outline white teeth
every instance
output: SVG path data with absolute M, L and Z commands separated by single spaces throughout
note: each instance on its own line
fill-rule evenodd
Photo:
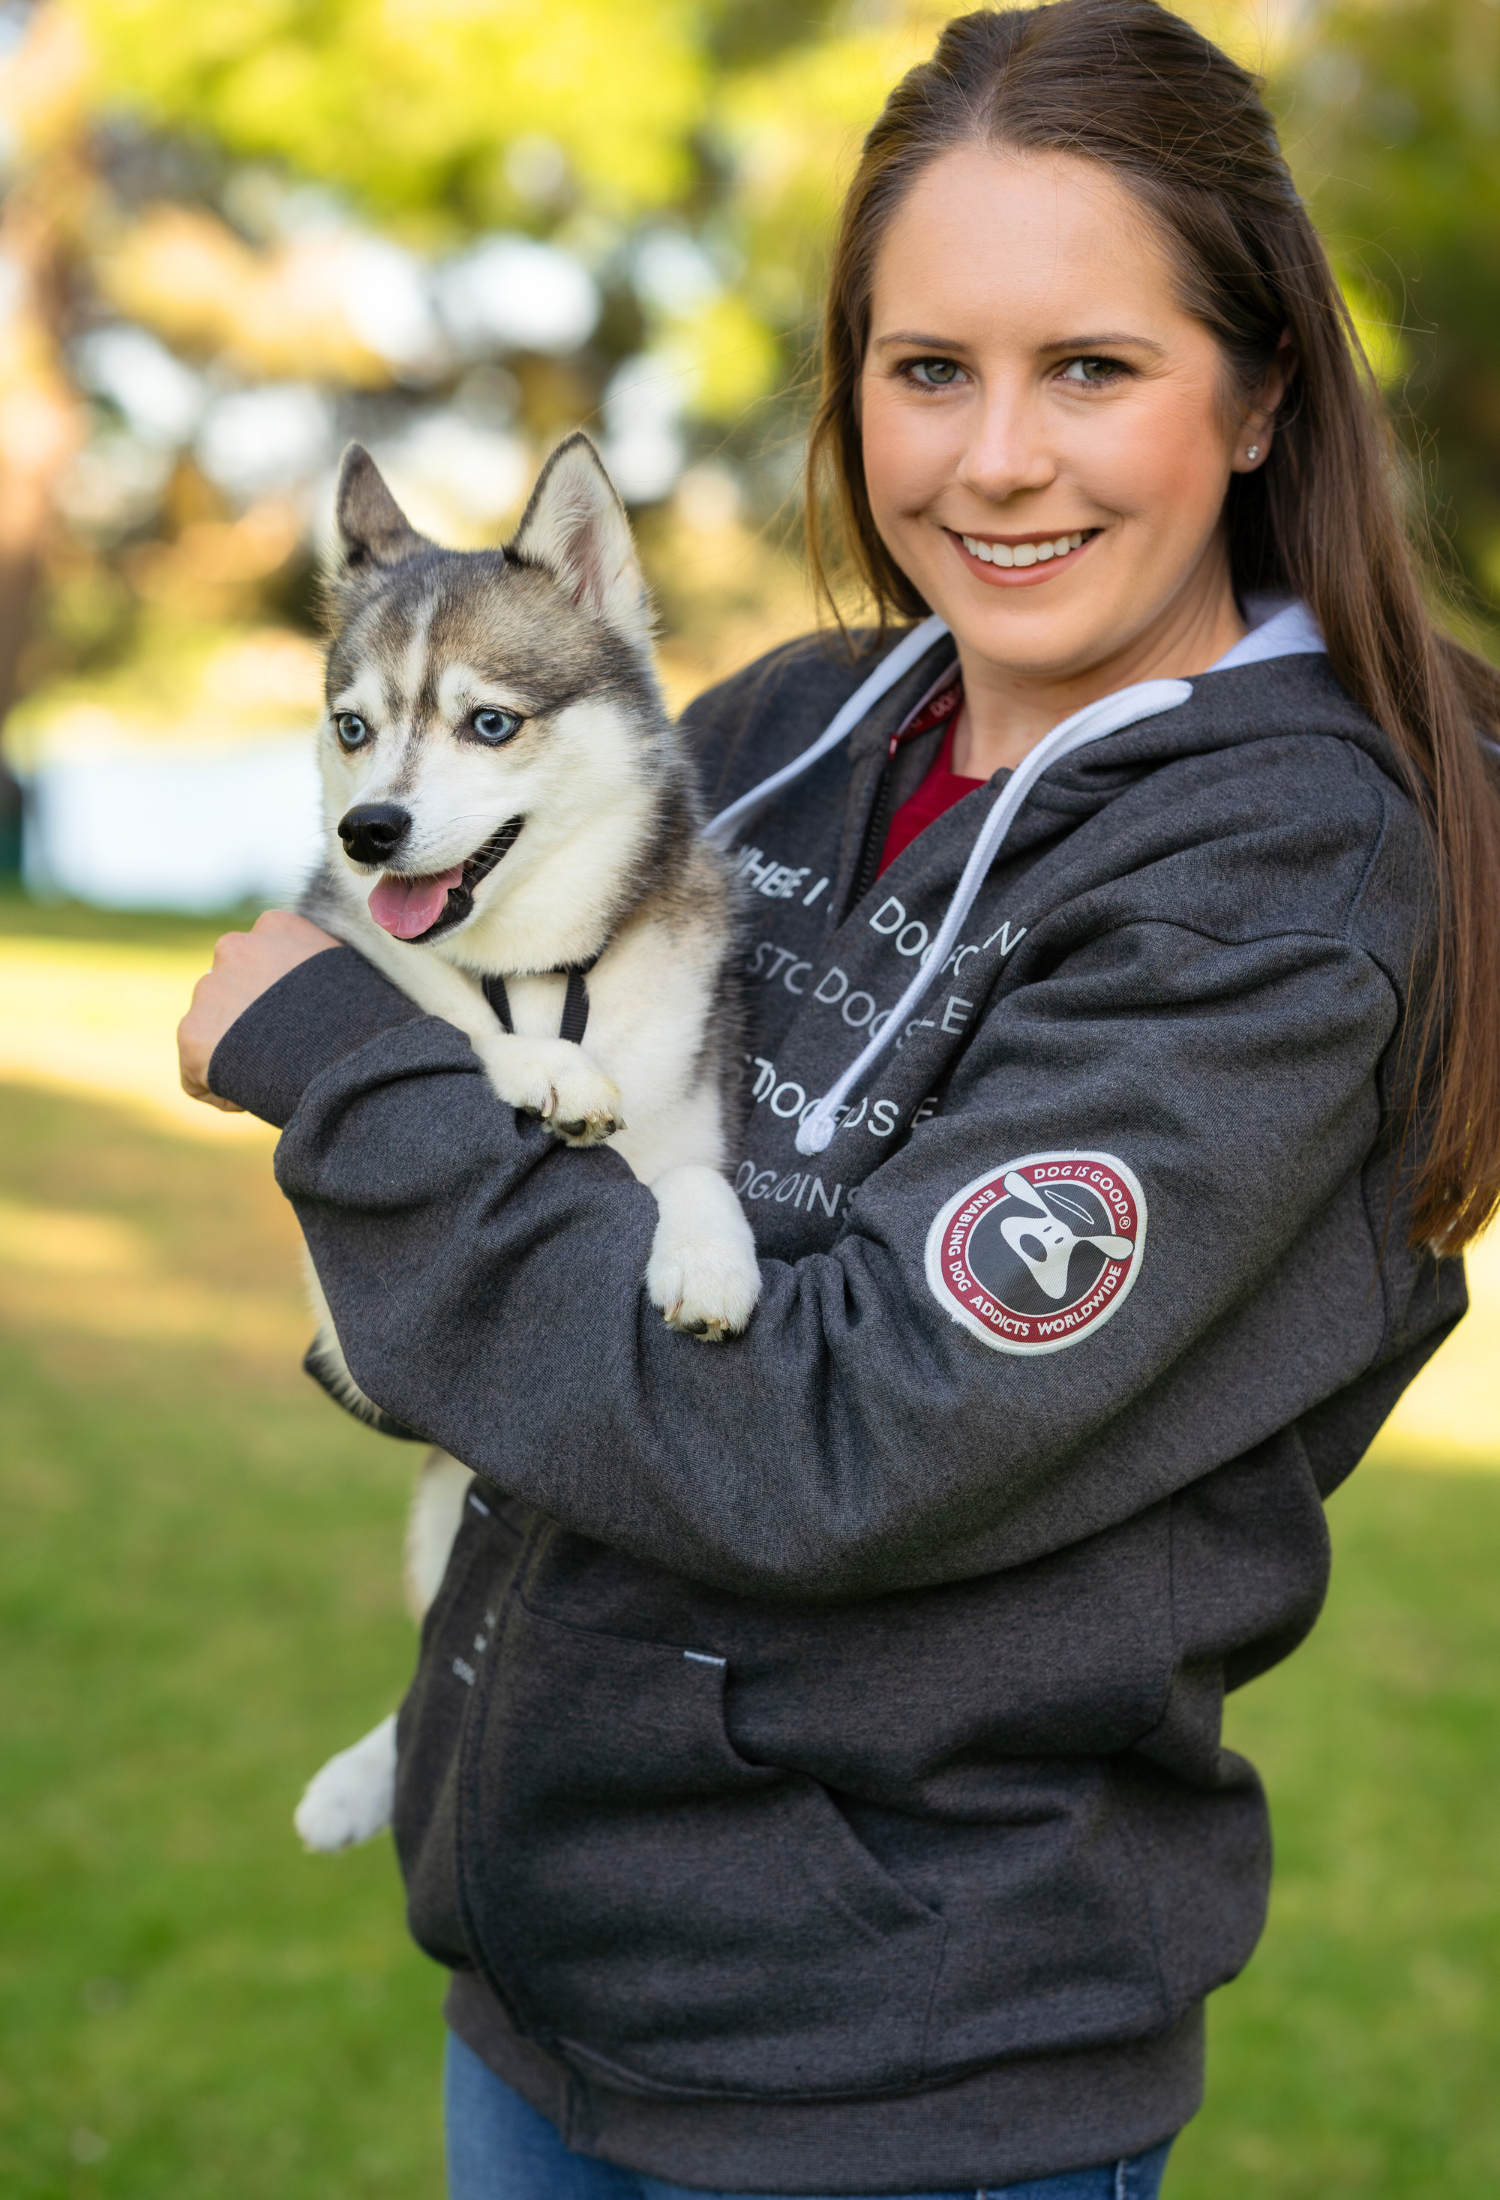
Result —
M 987 543 L 977 538 L 966 536 L 960 538 L 968 552 L 981 561 L 1004 567 L 1025 567 L 1066 555 L 1072 550 L 1082 546 L 1085 534 L 1080 531 L 1050 540 L 1010 545 L 997 542 Z

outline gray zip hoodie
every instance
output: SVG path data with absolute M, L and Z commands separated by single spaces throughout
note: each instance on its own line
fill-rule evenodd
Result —
M 737 1180 L 762 1253 L 763 1297 L 744 1338 L 710 1352 L 664 1329 L 642 1290 L 655 1204 L 611 1152 L 570 1153 L 497 1105 L 462 1034 L 420 1013 L 347 948 L 304 963 L 237 1022 L 213 1057 L 212 1086 L 284 1128 L 277 1155 L 358 1383 L 391 1416 L 479 1474 L 402 1717 L 396 1830 L 416 1937 L 455 1973 L 449 2021 L 577 2147 L 684 2184 L 770 2193 L 908 2191 L 998 2184 L 1131 2154 L 1179 2129 L 1198 2102 L 1202 1997 L 1243 1966 L 1261 1927 L 1270 1857 L 1264 1802 L 1251 1766 L 1220 1746 L 1221 1697 L 1289 1652 L 1317 1616 L 1329 1564 L 1322 1505 L 1465 1305 L 1461 1267 L 1412 1253 L 1398 1152 L 1414 1066 L 1400 1022 L 1430 970 L 1431 863 L 1390 748 L 1315 654 L 1264 655 L 1118 699 L 1027 776 L 997 774 L 874 876 L 890 815 L 928 766 L 942 733 L 891 743 L 952 658 L 933 625 L 808 765 L 787 775 L 870 676 L 817 639 L 782 650 L 699 701 L 686 721 L 748 890 L 746 1124 Z

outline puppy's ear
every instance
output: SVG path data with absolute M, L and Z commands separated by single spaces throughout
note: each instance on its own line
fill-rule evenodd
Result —
M 534 489 L 510 554 L 548 568 L 580 609 L 597 618 L 641 648 L 649 643 L 651 620 L 649 598 L 623 506 L 590 439 L 580 431 L 567 439 L 552 453 Z
M 339 542 L 341 574 L 356 579 L 376 568 L 395 567 L 436 546 L 412 527 L 396 502 L 368 451 L 357 442 L 349 444 L 341 463 L 336 494 L 336 520 Z

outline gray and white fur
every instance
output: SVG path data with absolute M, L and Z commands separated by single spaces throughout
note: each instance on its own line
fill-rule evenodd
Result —
M 356 444 L 344 456 L 337 493 L 338 558 L 328 583 L 331 638 L 320 745 L 327 855 L 302 911 L 364 955 L 422 1008 L 464 1030 L 501 1102 L 535 1116 L 566 1145 L 610 1144 L 654 1194 L 659 1214 L 644 1283 L 669 1324 L 712 1342 L 746 1327 L 760 1288 L 753 1236 L 724 1173 L 735 1066 L 733 886 L 725 859 L 704 842 L 687 760 L 672 730 L 653 667 L 650 605 L 625 514 L 592 444 L 576 434 L 551 454 L 511 546 L 472 553 L 445 550 L 409 526 L 369 454 Z M 295 1816 L 306 1845 L 329 1850 L 371 1836 L 388 1821 L 394 1769 L 394 1720 L 388 1720 L 314 1777 Z M 408 1591 L 419 1615 L 441 1582 L 468 1472 L 437 1452 L 419 1476 L 408 1543 Z M 309 1262 L 323 1379 L 354 1410 L 380 1417 L 355 1384 Z M 582 1045 L 559 1037 L 569 969 L 587 968 L 588 1017 Z M 372 887 L 388 912 L 404 898 L 420 936 L 396 937 L 370 914 Z M 481 987 L 502 976 L 514 1030 L 505 1031 Z

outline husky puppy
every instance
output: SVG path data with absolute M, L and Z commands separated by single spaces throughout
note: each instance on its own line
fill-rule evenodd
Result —
M 653 668 L 649 601 L 624 512 L 593 446 L 581 433 L 560 444 L 541 474 L 514 541 L 503 551 L 449 552 L 412 529 L 365 449 L 346 451 L 337 489 L 338 560 L 328 582 L 330 642 L 321 746 L 328 858 L 303 899 L 303 912 L 358 950 L 425 1010 L 462 1029 L 501 1103 L 534 1116 L 565 1145 L 610 1144 L 654 1194 L 659 1212 L 644 1285 L 670 1325 L 712 1342 L 745 1328 L 760 1288 L 753 1237 L 725 1175 L 727 1094 L 734 1075 L 732 886 L 725 861 L 704 843 L 687 761 L 671 729 Z M 372 1835 L 388 1822 L 394 1771 L 393 1718 L 317 1774 L 295 1816 L 306 1845 L 329 1850 Z M 440 1585 L 470 1477 L 458 1463 L 434 1452 L 419 1478 L 408 1539 L 408 1590 L 419 1617 Z M 328 1388 L 368 1419 L 383 1418 L 355 1385 L 309 1263 L 319 1334 L 312 1361 Z

